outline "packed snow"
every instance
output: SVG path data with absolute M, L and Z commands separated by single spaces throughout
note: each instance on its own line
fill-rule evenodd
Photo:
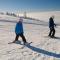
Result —
M 11 44 L 7 44 L 10 42 L 14 41 L 15 37 L 15 27 L 17 20 L 18 22 L 18 17 L 14 17 L 5 15 L 0 15 L 0 60 L 60 60 L 60 24 L 59 26 L 60 22 L 60 19 L 59 21 L 60 17 L 60 11 L 56 11 L 52 12 L 37 12 L 33 13 L 35 12 L 27 13 L 28 18 L 29 17 L 35 18 L 35 20 L 25 19 L 23 19 L 24 34 L 26 38 L 27 42 L 33 42 L 29 45 L 24 46 L 21 38 L 19 38 L 19 41 L 15 43 Z M 49 29 L 48 25 L 49 17 L 52 15 L 56 16 L 55 17 L 55 22 L 57 25 L 56 29 L 55 27 L 56 31 L 56 32 L 55 36 L 58 38 L 51 38 L 47 37 L 49 33 Z

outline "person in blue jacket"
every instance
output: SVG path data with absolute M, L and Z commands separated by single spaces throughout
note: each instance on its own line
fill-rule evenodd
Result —
M 17 40 L 18 42 L 19 35 L 21 37 L 25 45 L 26 41 L 24 34 L 22 21 L 24 20 L 21 18 L 20 18 L 16 25 L 15 30 L 16 36 L 14 41 L 13 42 L 14 44 Z
M 53 18 L 54 20 L 54 16 L 53 16 L 49 18 L 49 25 L 50 31 L 48 36 L 53 37 L 51 38 L 55 37 L 55 28 L 53 28 L 57 25 L 55 24 Z

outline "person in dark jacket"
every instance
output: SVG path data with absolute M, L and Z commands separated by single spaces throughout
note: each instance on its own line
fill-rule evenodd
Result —
M 13 42 L 14 44 L 17 40 L 18 42 L 19 35 L 21 37 L 25 45 L 26 41 L 23 30 L 23 24 L 22 23 L 23 19 L 21 18 L 20 18 L 16 25 L 15 30 L 15 32 L 16 36 L 14 41 Z
M 54 20 L 54 16 L 52 16 L 51 18 L 50 16 L 49 23 L 49 27 L 50 29 L 49 36 L 53 38 L 54 36 L 55 38 L 55 28 L 53 28 L 57 25 L 55 24 L 53 18 Z

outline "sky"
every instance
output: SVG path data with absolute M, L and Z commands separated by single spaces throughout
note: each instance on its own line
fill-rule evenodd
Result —
M 22 11 L 20 12 L 29 11 L 60 11 L 60 0 L 0 0 L 0 11 L 6 11 L 15 12 Z

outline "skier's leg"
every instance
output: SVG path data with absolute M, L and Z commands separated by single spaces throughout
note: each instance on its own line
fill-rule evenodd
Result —
M 53 37 L 55 36 L 55 29 L 53 28 L 52 38 Z
M 22 32 L 20 35 L 24 43 L 26 43 L 26 40 L 24 35 L 23 34 Z
M 50 31 L 48 36 L 51 36 L 52 32 L 52 28 L 50 28 Z
M 19 35 L 20 34 L 16 35 L 15 40 L 12 42 L 14 42 L 18 41 Z

